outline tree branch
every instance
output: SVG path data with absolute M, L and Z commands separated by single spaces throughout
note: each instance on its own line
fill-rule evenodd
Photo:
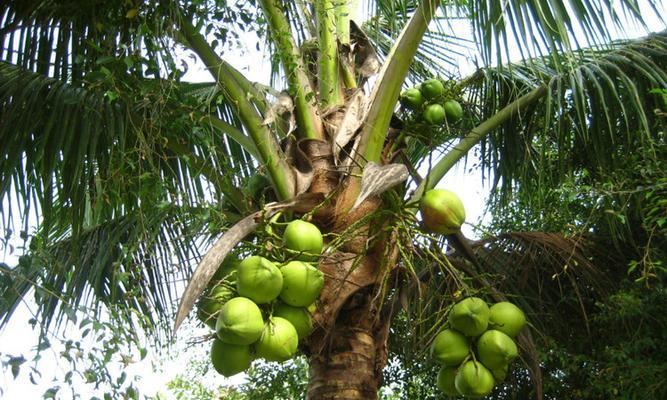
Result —
M 341 104 L 342 99 L 339 86 L 338 51 L 337 47 L 336 18 L 339 16 L 334 11 L 334 0 L 318 0 L 316 4 L 318 28 L 319 50 L 319 58 L 318 81 L 320 100 L 323 107 L 329 107 Z
M 301 55 L 292 37 L 289 22 L 282 11 L 276 0 L 259 0 L 269 23 L 269 28 L 272 37 L 277 47 L 281 62 L 287 78 L 290 94 L 294 100 L 296 110 L 297 132 L 301 138 L 323 139 L 323 133 L 322 124 L 317 111 L 316 98 L 313 94 Z

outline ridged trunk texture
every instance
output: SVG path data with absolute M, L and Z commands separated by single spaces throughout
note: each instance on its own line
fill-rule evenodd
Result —
M 387 360 L 387 335 L 389 323 L 376 320 L 374 311 L 370 305 L 371 298 L 370 291 L 366 293 L 359 293 L 350 299 L 349 303 L 353 303 L 352 309 L 343 308 L 333 330 L 328 337 L 328 347 L 322 354 L 310 356 L 310 378 L 307 395 L 310 400 L 351 399 L 377 399 L 378 390 L 382 382 L 382 372 Z M 353 305 L 358 301 L 362 301 L 361 305 Z

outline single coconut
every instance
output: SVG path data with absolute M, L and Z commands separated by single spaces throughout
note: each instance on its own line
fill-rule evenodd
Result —
M 490 370 L 497 384 L 498 383 L 504 381 L 507 375 L 508 371 L 508 365 L 506 365 L 500 368 Z
M 447 395 L 450 396 L 458 396 L 459 394 L 455 386 L 455 380 L 457 368 L 443 366 L 439 371 L 437 378 L 437 387 Z
M 209 285 L 213 286 L 217 285 L 220 281 L 235 282 L 236 278 L 236 271 L 240 261 L 235 254 L 231 254 L 226 257 L 217 270 L 211 279 Z
M 216 371 L 226 377 L 230 377 L 244 371 L 249 368 L 253 358 L 249 345 L 237 345 L 225 343 L 218 339 L 214 339 L 211 351 L 211 361 Z
M 204 323 L 212 329 L 215 329 L 215 327 L 219 311 L 225 303 L 236 296 L 235 288 L 228 283 L 222 281 L 212 288 L 204 295 L 199 300 L 197 314 L 198 319 Z
M 426 122 L 431 125 L 440 125 L 444 123 L 446 118 L 446 114 L 444 108 L 439 104 L 429 104 L 425 109 L 423 113 L 423 117 Z
M 490 369 L 498 369 L 504 367 L 511 361 L 518 356 L 518 350 L 516 345 L 512 338 L 500 331 L 496 330 L 488 330 L 481 335 L 477 342 L 477 350 L 478 358 L 484 365 Z
M 453 100 L 449 100 L 444 103 L 443 107 L 446 114 L 446 117 L 449 122 L 455 122 L 459 120 L 463 117 L 463 111 L 462 107 L 459 102 Z
M 324 283 L 324 276 L 322 272 L 313 266 L 301 261 L 290 261 L 279 269 L 282 274 L 283 285 L 280 294 L 281 300 L 289 305 L 297 307 L 306 307 L 313 303 L 319 296 Z
M 426 100 L 432 100 L 438 98 L 444 94 L 444 85 L 440 80 L 436 79 L 431 79 L 426 81 L 421 84 L 421 93 Z
M 280 294 L 283 284 L 283 280 L 282 275 L 278 267 L 272 262 L 260 256 L 252 256 L 243 260 L 239 265 L 237 271 L 237 290 L 240 296 L 246 297 L 258 304 L 262 304 L 271 302 Z
M 468 397 L 483 397 L 489 394 L 493 390 L 495 383 L 493 375 L 491 373 L 485 366 L 478 362 L 474 361 L 468 361 L 459 368 L 455 377 L 455 386 L 457 391 L 462 395 Z
M 410 88 L 403 92 L 400 96 L 400 101 L 403 106 L 410 109 L 415 110 L 421 107 L 423 103 L 423 98 L 422 94 L 420 90 L 416 88 Z
M 509 302 L 500 302 L 491 306 L 489 320 L 491 326 L 496 330 L 503 332 L 511 337 L 516 337 L 526 324 L 526 320 L 525 315 L 522 310 L 515 305 Z
M 306 309 L 301 307 L 295 307 L 281 303 L 274 307 L 273 312 L 273 316 L 283 318 L 290 322 L 296 329 L 299 339 L 302 340 L 306 338 L 311 332 L 313 328 L 311 317 Z
M 475 337 L 483 333 L 487 329 L 489 317 L 489 308 L 485 301 L 479 298 L 473 297 L 469 297 L 454 305 L 451 310 L 448 319 L 451 327 L 467 336 Z
M 426 192 L 423 196 L 420 202 L 420 208 L 423 218 L 423 224 L 426 230 L 436 233 L 445 234 L 452 234 L 458 231 L 465 220 L 465 209 L 461 201 L 457 195 L 449 190 L 441 189 L 433 189 Z
M 433 342 L 431 348 L 431 355 L 436 361 L 446 366 L 458 367 L 469 354 L 469 341 L 467 337 L 460 333 L 449 328 L 438 333 Z
M 323 249 L 323 238 L 321 232 L 314 224 L 301 220 L 294 220 L 287 225 L 283 235 L 283 243 L 287 249 L 294 251 L 299 253 L 297 259 L 304 261 L 314 261 L 318 259 Z
M 298 343 L 298 335 L 295 327 L 286 319 L 279 317 L 272 317 L 265 326 L 260 338 L 255 345 L 257 356 L 261 357 L 268 361 L 282 362 L 291 358 L 296 354 Z
M 224 304 L 219 313 L 216 323 L 216 332 L 219 339 L 226 343 L 241 345 L 248 345 L 256 341 L 261 335 L 264 328 L 264 321 L 259 307 L 250 299 L 243 297 L 235 297 Z

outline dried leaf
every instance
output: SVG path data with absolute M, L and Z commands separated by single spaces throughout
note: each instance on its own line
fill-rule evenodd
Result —
M 372 196 L 376 196 L 386 191 L 392 187 L 404 181 L 410 176 L 406 166 L 402 164 L 391 164 L 380 166 L 373 162 L 369 162 L 364 169 L 362 177 L 360 193 L 351 210 L 353 210 L 360 205 L 363 201 Z
M 361 126 L 365 117 L 367 108 L 363 91 L 359 90 L 352 95 L 349 100 L 347 105 L 347 109 L 344 116 L 334 137 L 334 158 L 338 163 L 340 151 L 354 138 L 356 133 Z

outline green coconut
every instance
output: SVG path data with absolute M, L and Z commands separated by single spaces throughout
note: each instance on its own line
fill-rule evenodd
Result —
M 443 366 L 439 371 L 437 378 L 437 387 L 447 395 L 450 396 L 458 396 L 459 394 L 455 386 L 455 380 L 457 368 Z
M 253 358 L 249 345 L 239 345 L 229 344 L 215 338 L 211 350 L 211 361 L 216 371 L 226 377 L 230 377 L 244 371 L 249 368 Z
M 504 381 L 508 373 L 508 365 L 506 365 L 500 368 L 490 370 L 497 384 L 498 383 Z
M 488 330 L 481 335 L 477 342 L 477 350 L 478 358 L 484 365 L 490 369 L 498 369 L 504 367 L 511 361 L 518 356 L 518 350 L 516 345 L 512 338 L 501 331 L 495 330 Z
M 218 314 L 223 305 L 232 298 L 236 297 L 236 293 L 233 287 L 229 284 L 222 281 L 200 298 L 198 303 L 197 318 L 212 329 L 215 329 Z
M 450 329 L 446 329 L 438 333 L 433 342 L 431 348 L 431 355 L 436 361 L 446 366 L 458 367 L 469 354 L 469 339 L 461 333 Z
M 526 317 L 522 310 L 515 305 L 509 302 L 500 302 L 493 305 L 490 309 L 490 314 L 489 318 L 490 324 L 494 329 L 503 332 L 511 337 L 516 337 L 526 324 Z
M 296 354 L 298 343 L 298 334 L 295 327 L 287 320 L 283 318 L 273 316 L 265 326 L 260 338 L 255 345 L 257 356 L 269 361 L 283 362 L 291 358 Z
M 423 117 L 426 122 L 431 125 L 440 125 L 444 123 L 446 118 L 446 114 L 444 108 L 439 104 L 429 104 L 425 109 L 423 113 Z
M 433 189 L 427 191 L 423 196 L 420 202 L 420 208 L 423 219 L 423 225 L 426 230 L 431 232 L 443 234 L 453 234 L 460 230 L 461 225 L 465 220 L 465 209 L 459 197 L 453 192 L 443 189 Z
M 444 85 L 440 80 L 436 79 L 431 79 L 426 81 L 421 84 L 421 93 L 426 100 L 432 100 L 438 98 L 444 94 Z
M 410 88 L 403 92 L 400 96 L 400 101 L 403 106 L 410 109 L 415 110 L 420 108 L 423 103 L 423 98 L 422 94 L 420 90 L 416 88 Z
M 455 386 L 457 391 L 462 395 L 468 397 L 483 397 L 489 394 L 493 390 L 495 383 L 493 375 L 491 373 L 485 366 L 478 362 L 474 361 L 468 361 L 459 368 L 455 377 Z
M 455 122 L 459 120 L 463 117 L 463 109 L 459 102 L 453 100 L 449 100 L 444 103 L 443 107 L 446 114 L 446 117 L 449 122 Z
M 280 303 L 273 308 L 273 316 L 283 318 L 290 322 L 296 329 L 299 339 L 301 340 L 307 337 L 311 332 L 313 328 L 312 321 L 310 315 L 306 309 L 302 307 L 295 307 L 282 303 Z
M 324 276 L 322 272 L 313 266 L 301 261 L 291 261 L 280 268 L 283 280 L 283 286 L 280 295 L 281 300 L 287 304 L 296 307 L 306 307 L 313 303 L 319 296 L 324 283 Z
M 297 259 L 304 261 L 314 261 L 318 259 L 323 249 L 323 238 L 321 232 L 314 224 L 301 220 L 294 220 L 289 223 L 286 228 L 283 235 L 283 243 L 286 248 L 299 253 Z
M 211 279 L 209 285 L 213 286 L 217 285 L 220 281 L 235 282 L 236 278 L 236 271 L 238 266 L 240 262 L 239 258 L 235 254 L 231 254 L 226 257 L 217 270 Z
M 240 296 L 246 297 L 258 304 L 262 304 L 271 302 L 280 294 L 283 284 L 283 280 L 282 275 L 278 267 L 272 262 L 260 256 L 252 256 L 243 260 L 239 265 L 237 271 L 237 290 Z
M 218 338 L 227 344 L 248 345 L 256 341 L 261 335 L 264 328 L 264 321 L 259 307 L 250 299 L 243 297 L 235 297 L 224 304 L 219 313 L 215 328 Z
M 475 337 L 483 333 L 487 329 L 489 317 L 489 308 L 485 301 L 476 297 L 469 297 L 454 305 L 450 311 L 448 319 L 451 327 L 467 336 Z

